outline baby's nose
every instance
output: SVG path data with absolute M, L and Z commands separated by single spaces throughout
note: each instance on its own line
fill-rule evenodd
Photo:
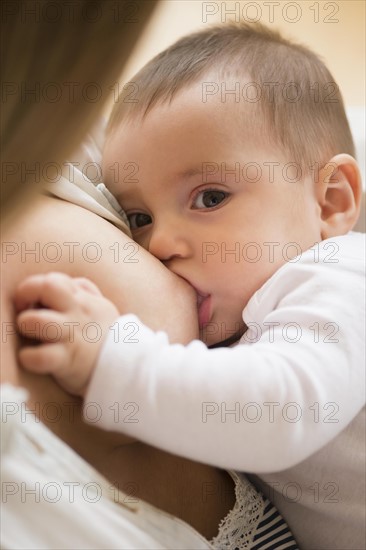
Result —
M 150 239 L 148 248 L 149 252 L 162 261 L 167 261 L 174 257 L 186 257 L 190 255 L 192 251 L 189 241 L 189 236 L 182 226 L 178 224 L 165 224 L 156 225 L 152 232 Z

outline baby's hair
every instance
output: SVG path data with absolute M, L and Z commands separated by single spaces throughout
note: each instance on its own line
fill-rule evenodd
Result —
M 308 48 L 284 38 L 280 33 L 261 24 L 238 23 L 230 22 L 193 33 L 181 39 L 151 60 L 132 79 L 112 111 L 107 133 L 113 132 L 123 120 L 130 120 L 136 117 L 144 118 L 155 105 L 171 102 L 179 92 L 200 81 L 207 86 L 208 76 L 212 81 L 212 74 L 219 84 L 230 78 L 230 90 L 234 79 L 243 84 L 251 82 L 253 89 L 259 90 L 260 96 L 256 102 L 242 94 L 239 101 L 250 105 L 253 130 L 266 136 L 289 156 L 290 160 L 301 166 L 305 173 L 309 173 L 316 162 L 320 168 L 335 154 L 346 153 L 355 156 L 354 146 L 340 91 L 331 74 L 321 59 Z M 132 98 L 131 90 L 138 94 Z

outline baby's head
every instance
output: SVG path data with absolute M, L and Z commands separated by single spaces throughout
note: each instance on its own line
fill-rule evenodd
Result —
M 104 180 L 128 214 L 134 239 L 197 289 L 202 340 L 212 344 L 242 332 L 244 327 L 241 313 L 251 296 L 281 266 L 320 240 L 346 233 L 354 226 L 359 210 L 360 184 L 353 143 L 341 96 L 332 76 L 319 58 L 305 47 L 293 44 L 262 25 L 227 24 L 196 33 L 182 39 L 152 60 L 128 84 L 115 107 L 110 120 L 103 164 Z

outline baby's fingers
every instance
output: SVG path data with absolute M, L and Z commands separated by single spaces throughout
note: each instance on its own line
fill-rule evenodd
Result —
M 91 294 L 98 296 L 102 296 L 102 294 L 100 290 L 95 283 L 94 283 L 89 279 L 82 277 L 78 277 L 73 279 L 74 283 L 76 284 L 82 289 L 86 291 Z
M 68 366 L 70 360 L 68 351 L 65 345 L 61 344 L 45 344 L 33 347 L 25 347 L 20 350 L 18 355 L 20 363 L 25 369 L 38 374 L 56 374 Z
M 70 323 L 66 323 L 64 316 L 52 310 L 44 309 L 35 310 L 31 309 L 24 311 L 17 316 L 17 325 L 19 333 L 27 338 L 51 343 L 64 342 L 68 341 L 68 339 L 70 332 Z
M 37 275 L 29 277 L 20 284 L 15 293 L 14 299 L 16 310 L 21 311 L 38 304 L 60 311 L 67 311 L 73 304 L 75 289 L 72 278 L 66 275 L 59 273 L 51 273 L 43 275 Z

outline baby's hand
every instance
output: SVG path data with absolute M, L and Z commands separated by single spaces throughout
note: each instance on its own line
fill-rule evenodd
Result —
M 81 278 L 72 278 L 62 273 L 51 273 L 29 277 L 24 280 L 17 289 L 15 296 L 15 305 L 18 313 L 17 324 L 19 332 L 27 338 L 40 342 L 40 345 L 27 345 L 19 350 L 19 362 L 26 369 L 39 374 L 52 374 L 61 386 L 70 393 L 83 396 L 85 392 L 94 368 L 103 341 L 107 335 L 109 328 L 118 317 L 119 313 L 116 307 L 102 295 L 96 285 L 87 279 Z

